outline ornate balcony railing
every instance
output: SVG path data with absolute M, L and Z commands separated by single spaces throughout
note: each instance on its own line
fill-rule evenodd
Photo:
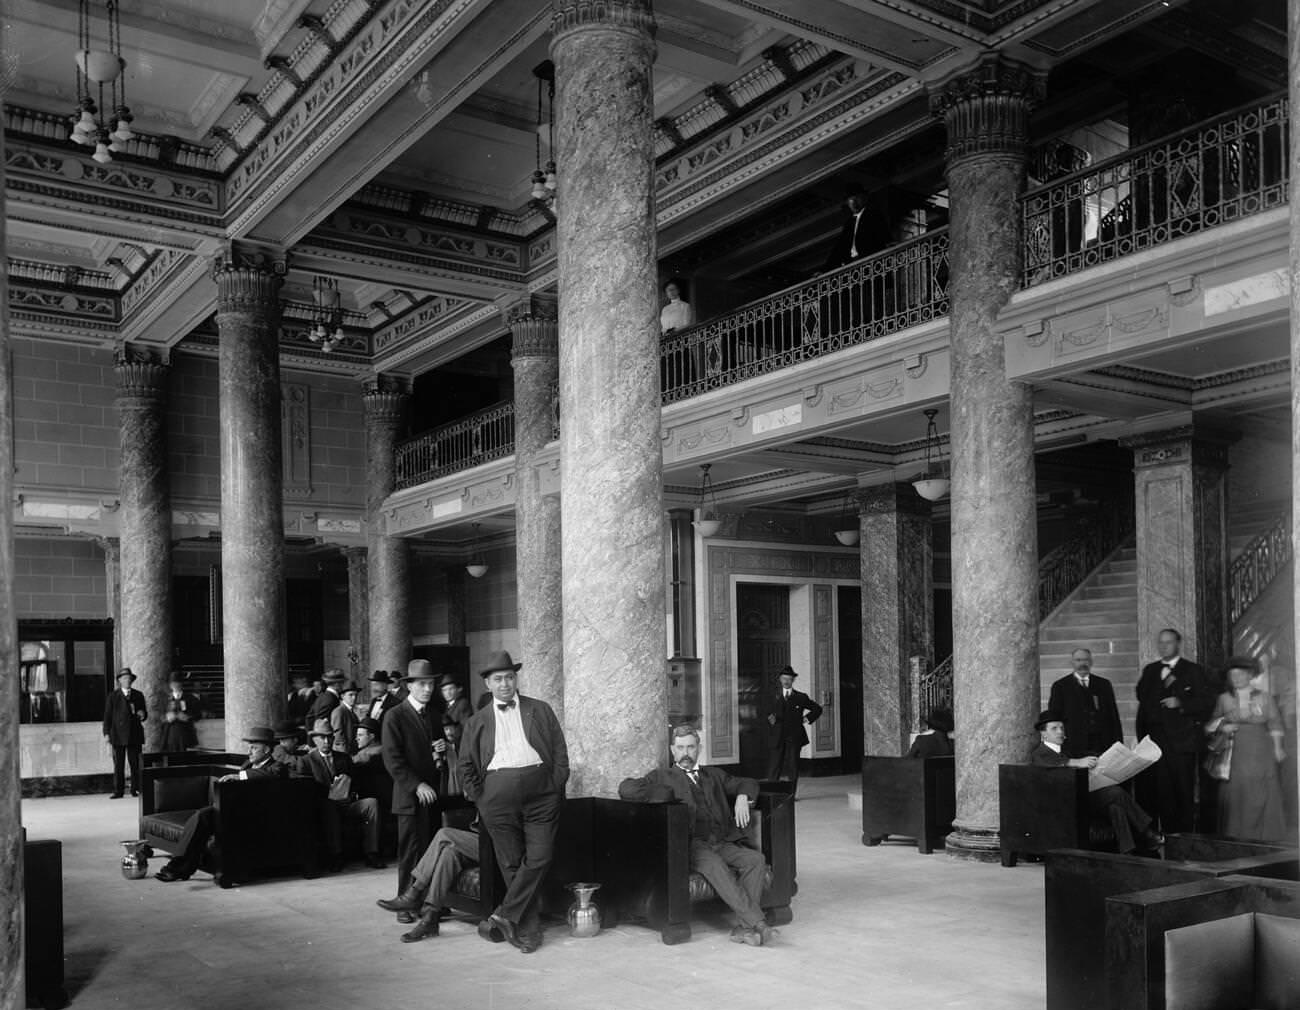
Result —
M 1230 623 L 1235 624 L 1264 591 L 1292 557 L 1292 551 L 1289 516 L 1282 515 L 1266 530 L 1254 539 L 1229 566 L 1229 603 Z
M 912 657 L 912 685 L 914 702 L 913 709 L 914 717 L 912 731 L 918 733 L 925 728 L 925 717 L 934 710 L 942 708 L 951 712 L 953 708 L 953 658 L 951 655 L 932 669 L 925 670 L 926 662 L 918 657 Z
M 941 229 L 759 300 L 666 338 L 661 345 L 661 371 L 664 403 L 670 403 L 881 337 L 948 314 L 948 232 Z
M 514 403 L 505 402 L 483 410 L 452 423 L 414 437 L 398 445 L 396 451 L 396 488 L 405 488 L 510 455 L 514 449 Z
M 1285 95 L 1210 120 L 1182 132 L 1129 151 L 1026 193 L 1022 200 L 1024 235 L 1023 287 L 1028 287 L 1285 204 L 1288 198 L 1288 104 Z

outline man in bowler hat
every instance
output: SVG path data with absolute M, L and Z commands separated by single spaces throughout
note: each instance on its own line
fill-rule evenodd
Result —
M 143 724 L 147 718 L 146 702 L 142 693 L 132 687 L 136 677 L 129 667 L 122 667 L 116 678 L 117 686 L 106 699 L 102 728 L 104 736 L 112 747 L 113 757 L 113 789 L 110 799 L 123 798 L 125 786 L 124 765 L 129 760 L 131 780 L 131 792 L 133 796 L 139 796 L 141 753 L 144 742 Z
M 381 721 L 383 761 L 393 780 L 391 811 L 397 816 L 398 873 L 397 893 L 402 895 L 408 888 L 412 871 L 432 839 L 438 794 L 436 788 L 439 777 L 434 755 L 434 741 L 442 739 L 440 714 L 432 703 L 437 678 L 428 660 L 416 659 L 410 662 L 405 680 L 409 692 L 405 701 L 389 710 Z M 413 922 L 415 918 L 411 911 L 399 912 L 399 922 Z
M 483 827 L 489 832 L 507 890 L 494 912 L 478 926 L 480 935 L 494 942 L 507 941 L 526 954 L 541 946 L 540 905 L 542 886 L 554 853 L 555 837 L 569 771 L 567 745 L 557 717 L 547 703 L 517 694 L 517 673 L 522 664 L 513 662 L 508 652 L 500 651 L 490 656 L 480 673 L 493 699 L 465 722 L 459 754 L 461 780 L 466 797 L 476 804 Z
M 816 721 L 821 716 L 823 708 L 804 693 L 794 689 L 793 684 L 798 674 L 788 665 L 778 673 L 779 687 L 776 692 L 768 718 L 768 741 L 769 759 L 768 780 L 789 780 L 796 789 L 799 773 L 799 752 L 809 741 L 805 725 Z

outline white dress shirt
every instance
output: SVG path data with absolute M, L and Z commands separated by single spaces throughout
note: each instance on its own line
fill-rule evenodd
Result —
M 522 724 L 517 696 L 504 712 L 497 701 L 493 701 L 495 720 L 495 747 L 494 754 L 487 767 L 488 771 L 536 766 L 542 763 L 541 757 L 527 740 Z

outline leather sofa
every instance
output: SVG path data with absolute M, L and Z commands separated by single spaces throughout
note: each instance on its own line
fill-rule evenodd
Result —
M 942 847 L 944 838 L 951 829 L 955 813 L 955 765 L 953 756 L 922 758 L 884 756 L 868 756 L 863 758 L 862 777 L 862 844 L 873 847 L 892 835 L 914 838 L 919 852 L 929 855 L 935 847 Z
M 268 872 L 291 870 L 310 878 L 320 873 L 322 829 L 321 816 L 326 790 L 320 783 L 308 778 L 257 779 L 219 783 L 218 778 L 237 769 L 229 765 L 179 765 L 143 769 L 139 816 L 139 836 L 156 850 L 175 855 L 188 817 L 203 806 L 212 805 L 217 809 L 217 826 L 214 838 L 220 865 L 209 850 L 202 859 L 201 867 L 213 873 L 221 887 L 228 887 Z
M 1112 897 L 1106 901 L 1107 966 L 1109 1005 L 1117 1010 L 1228 1010 L 1234 1008 L 1289 1010 L 1300 1005 L 1300 883 L 1231 875 Z
M 1170 834 L 1167 838 L 1164 859 L 1073 849 L 1053 850 L 1046 855 L 1044 880 L 1046 981 L 1046 1010 L 1108 1010 L 1107 983 L 1107 898 L 1139 891 L 1243 874 L 1287 880 L 1300 879 L 1300 863 L 1296 851 L 1257 843 L 1245 843 L 1203 836 Z
M 590 875 L 567 878 L 600 881 L 602 888 L 595 897 L 607 925 L 620 920 L 643 921 L 659 931 L 665 945 L 690 940 L 693 909 L 704 902 L 715 902 L 717 897 L 704 879 L 690 870 L 689 838 L 691 825 L 687 806 L 677 803 L 653 803 L 595 798 L 567 802 L 566 807 L 577 803 L 589 805 Z M 791 900 L 797 889 L 794 847 L 794 798 L 788 792 L 761 792 L 750 823 L 751 838 L 763 853 L 769 870 L 761 903 L 769 923 L 777 926 L 792 921 Z M 582 815 L 576 807 L 572 818 L 575 828 Z

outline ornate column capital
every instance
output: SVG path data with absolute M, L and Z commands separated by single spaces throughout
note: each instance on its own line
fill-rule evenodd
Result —
M 898 482 L 861 488 L 855 496 L 861 517 L 898 513 L 927 517 L 931 517 L 932 509 L 931 503 L 919 496 L 911 484 Z
M 114 366 L 117 383 L 115 402 L 119 410 L 128 409 L 140 410 L 157 408 L 166 404 L 170 366 L 158 352 L 124 344 L 116 352 Z
M 1045 94 L 1046 76 L 1042 71 L 994 52 L 983 55 L 974 66 L 930 87 L 930 107 L 932 114 L 943 120 L 947 133 L 946 163 L 950 166 L 955 161 L 982 155 L 1023 157 L 1028 143 L 1028 121 L 1030 111 Z
M 587 28 L 600 28 L 621 30 L 644 35 L 652 39 L 656 28 L 650 0 L 554 0 L 551 26 L 552 46 L 565 34 Z
M 383 424 L 390 425 L 398 425 L 403 421 L 410 398 L 408 385 L 401 378 L 391 375 L 379 374 L 366 384 L 363 393 L 364 412 L 367 425 Z
M 558 307 L 555 298 L 533 295 L 513 304 L 506 310 L 506 322 L 512 333 L 512 360 L 527 357 L 558 357 Z
M 347 546 L 340 549 L 350 567 L 354 566 L 363 567 L 367 565 L 368 561 L 368 548 L 364 546 Z
M 218 287 L 218 312 L 261 310 L 279 312 L 279 292 L 284 282 L 288 267 L 288 254 L 277 255 L 265 250 L 232 242 L 227 248 L 214 256 L 212 262 L 212 276 Z

